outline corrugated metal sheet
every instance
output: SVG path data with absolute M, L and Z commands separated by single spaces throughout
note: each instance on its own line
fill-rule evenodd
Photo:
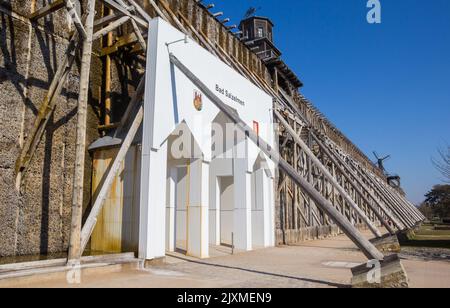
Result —
M 111 189 L 101 213 L 98 218 L 97 224 L 92 235 L 91 244 L 91 250 L 107 253 L 130 252 L 138 252 L 139 230 L 139 207 L 140 165 L 140 146 L 136 146 L 131 147 L 123 164 L 120 172 L 113 182 Z M 111 163 L 118 151 L 117 147 L 116 148 L 98 149 L 94 152 L 93 173 L 93 189 L 94 195 Z

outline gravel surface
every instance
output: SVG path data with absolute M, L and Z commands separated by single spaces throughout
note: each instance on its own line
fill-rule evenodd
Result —
M 403 259 L 412 259 L 428 261 L 446 261 L 450 262 L 450 249 L 440 248 L 433 248 L 411 247 L 402 247 L 402 251 L 399 256 Z

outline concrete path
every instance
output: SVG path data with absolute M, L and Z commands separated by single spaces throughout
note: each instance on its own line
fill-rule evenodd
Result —
M 82 285 L 69 286 L 62 278 L 43 277 L 23 279 L 7 283 L 12 287 L 134 287 L 140 288 L 157 287 L 188 288 L 225 288 L 229 287 L 238 288 L 282 288 L 286 287 L 299 288 L 325 288 L 348 287 L 351 277 L 350 268 L 365 262 L 365 258 L 345 236 L 338 237 L 324 240 L 307 242 L 297 246 L 284 247 L 265 249 L 231 256 L 226 248 L 214 253 L 216 257 L 206 260 L 199 260 L 186 257 L 180 254 L 173 254 L 167 258 L 167 264 L 150 268 L 146 270 L 139 270 L 114 268 L 101 272 L 82 275 Z M 426 261 L 406 256 L 403 263 L 409 277 L 411 287 L 445 287 L 450 288 L 450 261 Z M 5 286 L 4 281 L 0 286 Z

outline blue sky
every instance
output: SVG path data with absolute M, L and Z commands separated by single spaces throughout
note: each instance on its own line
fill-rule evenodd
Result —
M 424 195 L 432 186 L 441 182 L 441 178 L 431 163 L 431 157 L 437 156 L 437 148 L 450 144 L 450 0 L 382 0 L 382 23 L 378 25 L 368 24 L 366 20 L 367 11 L 367 0 L 307 0 L 287 1 L 265 0 L 216 0 L 213 12 L 222 11 L 237 24 L 249 7 L 262 7 L 258 14 L 269 17 L 275 22 L 275 41 L 283 53 L 283 59 L 299 76 L 305 85 L 301 92 L 307 97 L 342 131 L 372 159 L 374 150 L 382 154 L 391 154 L 393 158 L 386 163 L 387 170 L 402 176 L 402 184 L 412 202 L 419 203 L 424 199 Z

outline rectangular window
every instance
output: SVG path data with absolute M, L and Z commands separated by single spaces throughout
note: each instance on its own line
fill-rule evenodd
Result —
M 257 30 L 257 36 L 261 38 L 264 37 L 264 29 L 261 27 L 260 26 Z

